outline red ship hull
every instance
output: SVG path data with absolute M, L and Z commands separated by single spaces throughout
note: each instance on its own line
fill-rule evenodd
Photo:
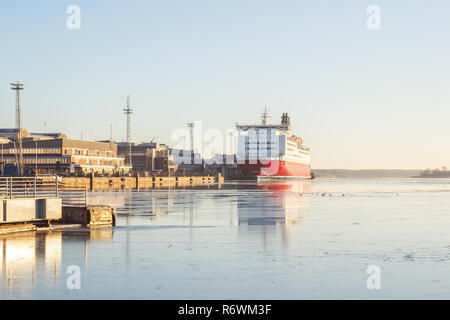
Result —
M 245 177 L 252 178 L 298 178 L 311 179 L 310 165 L 280 160 L 260 161 L 258 160 L 256 164 L 248 160 L 243 163 L 238 165 L 242 172 Z

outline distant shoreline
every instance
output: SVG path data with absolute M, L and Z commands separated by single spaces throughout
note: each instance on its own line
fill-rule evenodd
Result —
M 316 177 L 317 180 L 323 179 L 336 180 L 422 180 L 433 181 L 431 180 L 440 181 L 450 181 L 450 177 L 448 178 L 438 178 L 422 177 L 418 176 L 420 177 L 369 177 L 365 178 L 359 177 Z
M 316 178 L 347 178 L 368 179 L 373 178 L 377 179 L 384 178 L 388 179 L 391 178 L 402 178 L 402 179 L 415 177 L 420 175 L 422 171 L 420 170 L 414 170 L 392 169 L 359 169 L 355 170 L 349 169 L 312 169 L 312 172 L 314 172 Z
M 348 169 L 312 169 L 316 178 L 326 178 L 361 179 L 435 179 L 444 179 L 442 180 L 450 179 L 450 171 L 438 171 L 436 168 L 434 171 L 426 170 L 391 169 L 354 169 L 356 170 Z

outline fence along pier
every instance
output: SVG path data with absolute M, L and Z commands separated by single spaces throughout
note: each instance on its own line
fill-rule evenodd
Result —
M 0 233 L 35 230 L 37 226 L 44 224 L 47 227 L 53 227 L 52 222 L 57 223 L 61 228 L 64 223 L 74 223 L 82 226 L 107 225 L 111 225 L 115 224 L 115 217 L 114 210 L 107 206 L 89 206 L 88 201 L 88 187 L 64 186 L 61 182 L 62 180 L 56 176 L 36 177 L 0 177 Z

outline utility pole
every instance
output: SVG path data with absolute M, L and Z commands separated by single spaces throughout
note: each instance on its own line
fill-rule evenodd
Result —
M 18 131 L 18 135 L 19 155 L 19 159 L 18 163 L 19 171 L 19 175 L 22 176 L 23 174 L 23 159 L 22 140 L 21 131 L 22 127 L 21 116 L 20 92 L 21 91 L 25 89 L 23 87 L 24 85 L 18 82 L 14 83 L 10 83 L 11 87 L 12 90 L 16 91 L 16 119 L 15 117 L 16 124 L 16 128 Z
M 3 142 L 1 145 L 1 172 L 3 176 L 4 161 L 3 150 Z
M 126 113 L 127 117 L 127 140 L 129 151 L 128 149 L 129 160 L 129 164 L 132 168 L 132 158 L 131 135 L 131 114 L 133 114 L 133 110 L 131 108 L 131 98 L 132 97 L 128 96 L 127 101 L 127 105 L 126 109 L 123 109 L 125 115 Z
M 194 151 L 194 123 L 190 122 L 186 124 L 187 125 L 190 131 L 190 140 L 191 158 L 191 164 L 193 164 L 195 156 Z
M 35 146 L 35 176 L 37 176 L 38 158 L 38 142 L 36 139 Z

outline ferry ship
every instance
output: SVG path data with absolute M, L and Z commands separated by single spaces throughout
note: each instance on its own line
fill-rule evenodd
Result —
M 262 122 L 258 125 L 236 125 L 238 133 L 238 143 L 237 164 L 245 178 L 255 178 L 259 180 L 276 179 L 309 179 L 313 178 L 310 168 L 310 149 L 303 145 L 303 140 L 292 133 L 291 130 L 290 118 L 287 113 L 283 113 L 281 120 L 281 124 L 269 124 L 268 121 L 267 107 L 262 116 Z

